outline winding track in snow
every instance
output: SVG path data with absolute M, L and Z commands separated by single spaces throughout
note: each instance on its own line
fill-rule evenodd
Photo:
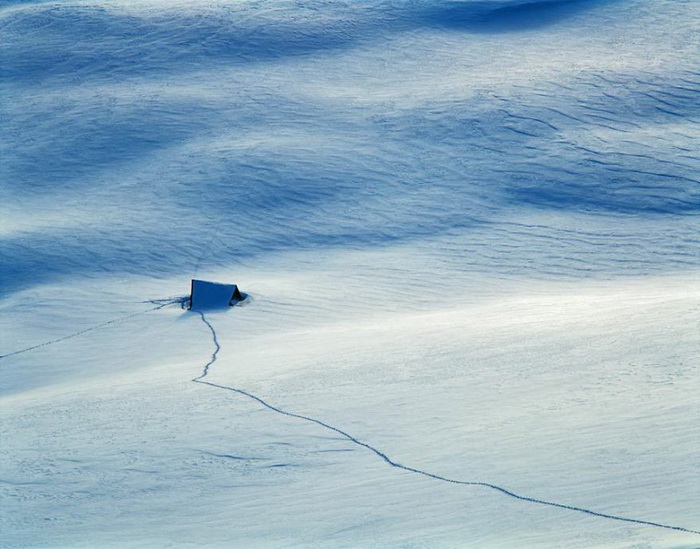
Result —
M 209 374 L 210 367 L 217 361 L 221 348 L 215 328 L 207 319 L 203 312 L 198 311 L 200 318 L 210 331 L 215 348 L 209 360 L 204 366 L 201 374 L 190 381 L 219 389 L 230 391 L 247 397 L 257 402 L 266 408 L 279 414 L 313 423 L 338 434 L 353 443 L 370 451 L 392 467 L 448 483 L 461 485 L 485 487 L 521 501 L 569 510 L 602 518 L 672 530 L 696 534 L 700 535 L 700 531 L 666 524 L 608 514 L 580 507 L 540 499 L 521 495 L 500 486 L 485 482 L 454 479 L 405 465 L 393 460 L 386 454 L 377 448 L 334 426 L 312 417 L 287 411 L 272 405 L 260 397 L 239 388 L 217 384 L 204 380 Z M 48 341 L 0 356 L 0 360 L 36 349 L 64 341 L 103 327 L 139 316 L 162 308 L 173 303 L 169 302 L 146 310 L 110 320 L 63 337 Z
M 115 318 L 110 320 L 84 329 L 77 332 L 38 344 L 34 345 L 15 351 L 0 355 L 0 360 L 13 356 L 25 353 L 37 349 L 51 345 L 77 337 L 84 334 L 110 325 L 128 320 L 132 318 L 146 314 L 162 308 L 173 303 L 173 301 L 169 301 L 166 303 L 160 304 L 155 307 L 151 308 L 124 316 Z
M 192 382 L 236 393 L 252 399 L 268 409 L 279 414 L 313 423 L 338 434 L 355 444 L 370 451 L 392 467 L 441 481 L 453 484 L 482 487 L 492 489 L 512 498 L 526 502 L 573 511 L 606 519 L 631 523 L 700 535 L 700 531 L 666 524 L 604 513 L 585 508 L 540 499 L 521 495 L 500 486 L 486 482 L 458 480 L 401 464 L 395 461 L 379 449 L 334 426 L 312 417 L 287 411 L 272 405 L 260 397 L 246 391 L 242 389 L 218 384 L 203 380 L 208 376 L 211 366 L 217 361 L 221 348 L 215 329 L 207 319 L 203 312 L 197 311 L 202 321 L 210 330 L 215 349 L 209 360 L 204 366 L 201 374 L 191 380 Z

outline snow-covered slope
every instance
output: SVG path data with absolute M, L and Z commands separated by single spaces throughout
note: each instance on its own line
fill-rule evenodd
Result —
M 461 1 L 101 0 L 51 2 L 5 1 L 0 9 L 0 547 L 182 546 L 265 547 L 694 547 L 700 545 L 699 357 L 700 3 L 676 0 L 465 0 Z M 226 313 L 189 313 L 178 304 L 194 277 L 238 284 L 251 298 Z

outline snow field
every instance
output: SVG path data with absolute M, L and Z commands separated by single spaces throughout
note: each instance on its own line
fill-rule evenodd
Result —
M 394 467 L 371 450 L 324 426 L 274 412 L 241 393 L 193 382 L 216 351 L 209 326 L 177 304 L 193 277 L 237 283 L 252 299 L 226 313 L 205 314 L 221 347 L 203 381 L 248 392 L 279 409 L 322 421 L 383 453 L 396 463 L 450 479 L 491 483 L 519 494 L 614 515 L 698 530 L 698 222 L 698 3 L 673 0 L 436 1 L 105 1 L 7 2 L 0 8 L 0 156 L 0 547 L 27 547 L 696 547 L 698 535 L 518 501 L 487 487 L 457 485 Z

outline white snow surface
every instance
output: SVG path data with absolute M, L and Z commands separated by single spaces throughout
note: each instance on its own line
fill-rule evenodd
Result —
M 700 547 L 700 223 L 700 3 L 693 0 L 293 0 L 5 0 L 0 13 L 0 547 L 604 548 Z M 226 311 L 191 313 L 179 304 L 194 278 L 239 285 L 249 298 Z

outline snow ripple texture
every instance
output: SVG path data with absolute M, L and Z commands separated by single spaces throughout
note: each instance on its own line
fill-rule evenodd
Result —
M 277 251 L 326 248 L 355 249 L 402 242 L 425 247 L 442 258 L 469 259 L 468 269 L 499 275 L 527 276 L 656 273 L 698 266 L 695 215 L 700 205 L 698 40 L 693 39 L 694 3 L 633 1 L 556 1 L 528 4 L 520 1 L 307 3 L 278 2 L 159 4 L 17 3 L 0 11 L 3 55 L 3 181 L 0 203 L 11 231 L 0 239 L 0 255 L 11 258 L 0 272 L 0 292 L 6 293 L 78 271 L 86 274 L 103 272 L 173 274 L 208 250 L 202 266 L 242 261 Z M 608 63 L 610 40 L 624 34 L 627 43 L 614 42 L 619 61 Z M 577 25 L 601 29 L 595 40 Z M 663 34 L 664 25 L 675 25 L 672 37 Z M 654 52 L 658 63 L 640 62 Z

